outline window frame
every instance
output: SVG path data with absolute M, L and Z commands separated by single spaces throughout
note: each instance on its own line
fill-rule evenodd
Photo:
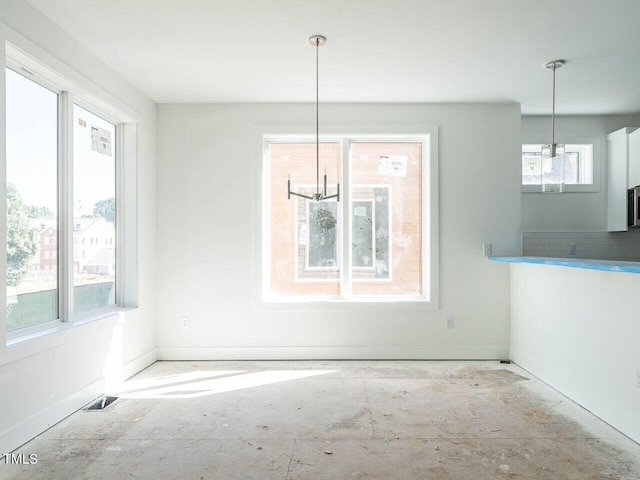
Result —
M 601 183 L 603 163 L 602 145 L 603 145 L 601 138 L 596 136 L 584 136 L 562 135 L 563 144 L 568 145 L 592 145 L 592 163 L 593 183 L 589 184 L 563 184 L 564 193 L 593 193 L 601 191 Z M 521 193 L 547 193 L 542 191 L 541 184 L 522 184 L 522 151 L 519 158 L 521 173 L 520 177 L 521 183 Z M 540 145 L 549 144 L 548 140 L 539 135 L 532 135 L 528 136 L 523 136 L 521 145 Z
M 321 308 L 359 308 L 369 303 L 374 308 L 380 308 L 382 304 L 416 306 L 430 310 L 436 310 L 439 304 L 438 219 L 438 127 L 434 125 L 425 125 L 413 132 L 405 133 L 397 132 L 397 126 L 380 126 L 371 130 L 390 133 L 355 133 L 351 130 L 320 136 L 320 143 L 342 142 L 340 164 L 341 201 L 351 206 L 351 145 L 357 143 L 418 142 L 422 144 L 421 186 L 422 256 L 421 295 L 391 295 L 387 296 L 371 295 L 351 296 L 350 283 L 343 280 L 352 278 L 351 225 L 352 210 L 342 206 L 341 230 L 341 247 L 338 255 L 340 263 L 340 296 L 311 295 L 307 296 L 279 295 L 269 292 L 271 271 L 270 267 L 271 237 L 269 218 L 270 207 L 269 156 L 269 144 L 274 143 L 315 143 L 315 136 L 308 132 L 298 134 L 261 132 L 261 161 L 260 209 L 262 218 L 260 240 L 261 272 L 258 283 L 259 301 L 262 308 L 304 309 L 311 305 Z
M 18 47 L 6 41 L 4 54 L 5 66 L 28 79 L 58 94 L 58 233 L 56 241 L 58 272 L 58 319 L 8 331 L 6 315 L 1 325 L 2 334 L 8 346 L 68 328 L 111 316 L 124 308 L 137 307 L 137 284 L 131 281 L 137 278 L 136 230 L 129 232 L 124 223 L 126 209 L 128 226 L 136 217 L 135 180 L 125 185 L 125 165 L 129 164 L 128 171 L 135 171 L 137 160 L 137 123 L 140 116 L 128 107 L 64 65 L 42 52 L 38 56 L 24 52 L 32 46 L 27 43 Z M 73 161 L 73 104 L 84 108 L 115 125 L 115 196 L 116 202 L 115 225 L 115 250 L 116 254 L 115 303 L 110 305 L 79 314 L 73 313 L 73 249 L 79 247 L 74 241 L 72 165 Z M 55 65 L 69 77 L 59 73 L 48 65 Z M 42 61 L 43 56 L 48 58 L 49 62 Z

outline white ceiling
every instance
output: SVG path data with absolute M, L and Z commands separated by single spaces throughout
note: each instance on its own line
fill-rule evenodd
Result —
M 560 58 L 568 63 L 557 71 L 557 114 L 607 114 L 640 112 L 640 0 L 326 0 L 315 2 L 300 0 L 28 0 L 37 8 L 157 103 L 260 102 L 315 102 L 315 51 L 306 41 L 311 34 L 324 34 L 329 40 L 320 50 L 320 102 L 519 102 L 525 114 L 550 113 L 552 73 L 544 68 L 545 62 Z

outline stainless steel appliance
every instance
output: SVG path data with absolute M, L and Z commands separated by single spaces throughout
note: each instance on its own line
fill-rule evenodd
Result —
M 628 190 L 628 226 L 633 227 L 640 228 L 640 185 L 635 187 Z

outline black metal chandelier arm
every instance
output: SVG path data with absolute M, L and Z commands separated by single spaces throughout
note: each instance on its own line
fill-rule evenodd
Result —
M 288 199 L 290 199 L 291 195 L 297 196 L 303 198 L 310 200 L 314 200 L 314 197 L 298 193 L 297 193 L 290 190 L 288 192 Z
M 324 196 L 323 199 L 324 200 L 335 198 L 336 198 L 338 202 L 340 199 L 340 188 L 339 184 L 336 185 L 337 189 L 337 193 L 333 195 Z

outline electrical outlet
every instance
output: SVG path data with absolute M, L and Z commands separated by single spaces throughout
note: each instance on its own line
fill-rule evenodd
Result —
M 640 388 L 640 368 L 637 368 L 636 371 L 636 387 L 639 388 Z
M 569 254 L 572 255 L 576 255 L 577 253 L 577 244 L 575 243 L 569 243 Z
M 488 256 L 492 255 L 492 243 L 483 243 L 483 254 L 484 256 Z
M 180 324 L 181 328 L 186 329 L 189 327 L 189 317 L 185 317 L 180 317 Z
M 455 326 L 455 317 L 453 316 L 447 316 L 445 322 L 445 328 L 448 329 L 453 329 Z

